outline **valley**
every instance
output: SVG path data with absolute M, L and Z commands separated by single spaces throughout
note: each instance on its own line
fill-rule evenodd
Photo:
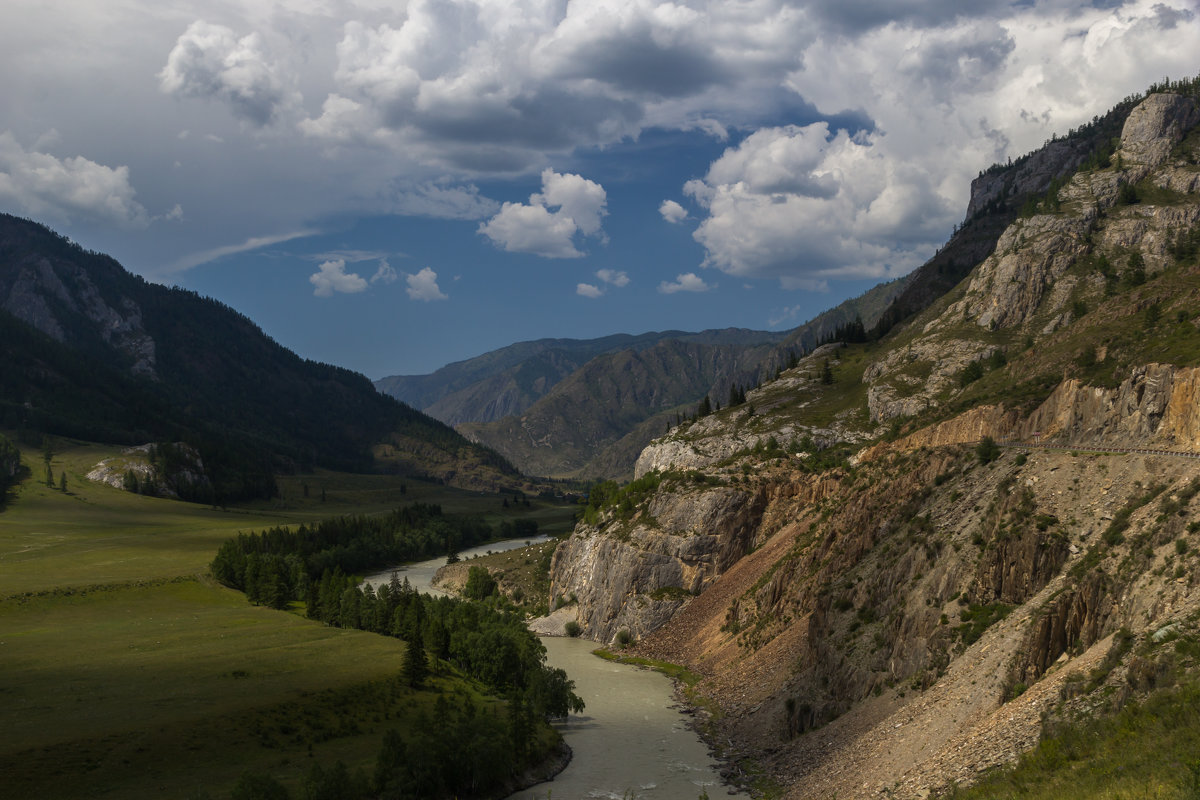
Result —
M 394 376 L 377 385 L 445 416 L 445 424 L 377 390 L 361 375 L 297 358 L 232 310 L 182 291 L 151 287 L 33 223 L 6 216 L 0 226 L 0 323 L 5 327 L 0 456 L 8 486 L 0 516 L 0 766 L 17 797 L 273 797 L 338 798 L 559 795 L 554 784 L 534 786 L 566 761 L 558 729 L 594 728 L 557 659 L 603 672 L 627 668 L 587 656 L 589 651 L 668 672 L 732 788 L 708 773 L 656 795 L 657 780 L 568 789 L 647 797 L 726 792 L 769 798 L 1200 797 L 1200 400 L 1200 79 L 1164 83 L 1021 158 L 979 173 L 965 222 L 925 265 L 782 335 L 737 329 L 520 343 L 426 376 Z M 655 724 L 676 732 L 680 715 L 664 706 L 662 675 L 608 678 L 608 689 L 652 677 Z M 445 594 L 429 597 L 403 585 L 399 562 L 415 562 Z M 487 553 L 496 539 L 536 540 L 529 548 Z M 86 477 L 107 458 L 110 483 Z M 554 636 L 550 659 L 532 631 Z
M 224 797 L 248 775 L 270 775 L 287 786 L 311 785 L 313 764 L 372 773 L 385 731 L 409 728 L 417 714 L 433 715 L 441 693 L 491 704 L 477 683 L 452 672 L 431 678 L 430 689 L 415 692 L 397 683 L 406 652 L 400 640 L 306 620 L 302 605 L 282 611 L 248 603 L 244 595 L 218 584 L 208 572 L 219 545 L 240 531 L 315 522 L 335 514 L 387 512 L 407 502 L 439 504 L 449 512 L 494 520 L 535 519 L 551 531 L 570 525 L 571 509 L 534 499 L 529 509 L 506 511 L 499 496 L 392 477 L 325 472 L 280 478 L 281 495 L 272 501 L 224 509 L 137 495 L 85 479 L 88 469 L 120 449 L 59 440 L 50 463 L 55 473 L 69 476 L 65 492 L 28 478 L 10 493 L 0 520 L 0 640 L 4 677 L 0 755 L 7 797 Z M 23 463 L 41 469 L 40 452 L 24 450 Z

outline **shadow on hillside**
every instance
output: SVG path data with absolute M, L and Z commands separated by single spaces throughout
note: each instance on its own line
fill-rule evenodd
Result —
M 11 500 L 15 498 L 17 489 L 21 482 L 31 476 L 31 471 L 25 465 L 21 465 L 11 480 L 11 483 L 0 491 L 0 512 L 6 509 Z

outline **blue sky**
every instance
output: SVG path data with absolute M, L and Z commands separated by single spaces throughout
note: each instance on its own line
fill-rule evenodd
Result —
M 0 101 L 0 209 L 44 222 L 152 280 L 192 288 L 241 310 L 293 351 L 378 376 L 419 373 L 520 340 L 713 327 L 789 328 L 880 281 L 907 273 L 933 253 L 964 214 L 971 178 L 988 165 L 1030 150 L 1166 75 L 1183 78 L 1200 72 L 1200 21 L 1193 0 L 990 2 L 832 0 L 709 2 L 513 0 L 335 0 L 93 3 L 82 0 L 7 0 L 0 12 L 0 68 L 9 79 Z

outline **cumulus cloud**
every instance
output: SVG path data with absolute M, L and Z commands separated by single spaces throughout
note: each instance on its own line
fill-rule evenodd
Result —
M 709 290 L 713 287 L 705 282 L 702 278 L 693 273 L 679 274 L 674 282 L 670 282 L 664 281 L 659 284 L 658 291 L 664 294 L 673 294 L 679 292 L 705 292 Z
M 487 0 L 465 0 L 456 3 L 416 0 L 408 4 L 403 20 L 370 24 L 357 20 L 346 21 L 338 44 L 334 85 L 319 116 L 301 124 L 306 133 L 336 141 L 380 139 L 382 130 L 399 134 L 406 147 L 417 146 L 449 165 L 472 171 L 513 171 L 544 161 L 546 153 L 615 142 L 638 133 L 648 125 L 697 128 L 723 132 L 748 97 L 776 93 L 782 67 L 799 65 L 799 45 L 813 38 L 804 12 L 781 0 L 750 0 L 736 5 L 715 0 L 686 5 L 649 0 L 605 0 L 583 4 L 517 4 Z
M 628 285 L 630 280 L 626 272 L 609 269 L 601 269 L 596 272 L 596 276 L 605 283 L 619 288 Z
M 358 293 L 367 289 L 369 283 L 359 275 L 345 272 L 346 264 L 344 260 L 339 259 L 324 262 L 319 265 L 318 271 L 310 276 L 309 281 L 314 285 L 314 295 L 320 297 L 331 297 L 335 292 L 346 293 Z
M 603 286 L 593 284 L 581 283 L 577 285 L 576 294 L 591 298 L 598 298 L 606 294 L 607 287 L 623 288 L 631 282 L 626 272 L 609 269 L 599 269 L 595 274 Z
M 411 299 L 427 302 L 438 300 L 445 300 L 449 297 L 441 291 L 437 283 L 437 273 L 429 267 L 425 267 L 415 274 L 406 274 L 405 278 L 408 285 L 407 294 Z
M 214 98 L 227 104 L 235 117 L 258 127 L 266 126 L 275 120 L 283 107 L 294 101 L 294 92 L 287 87 L 284 68 L 268 55 L 263 37 L 256 32 L 238 38 L 234 31 L 227 27 L 198 20 L 188 26 L 168 55 L 166 64 L 158 75 L 162 92 L 182 97 Z
M 678 224 L 688 218 L 688 212 L 677 202 L 669 199 L 663 201 L 659 208 L 659 212 L 663 219 L 672 224 Z
M 601 185 L 575 174 L 559 174 L 548 168 L 541 173 L 543 192 L 531 195 L 529 204 L 504 203 L 497 214 L 479 227 L 478 232 L 486 236 L 497 246 L 507 251 L 529 253 L 548 258 L 578 258 L 584 254 L 575 247 L 575 235 L 602 236 L 601 221 L 606 214 L 607 195 Z
M 880 277 L 907 272 L 922 261 L 956 211 L 931 186 L 928 176 L 886 157 L 871 135 L 850 136 L 846 131 L 830 132 L 826 122 L 802 127 L 790 126 L 759 130 L 714 161 L 704 179 L 690 181 L 684 188 L 708 213 L 693 235 L 706 249 L 705 264 L 739 277 L 778 278 L 785 288 L 812 288 L 815 283 L 828 277 Z
M 906 272 L 930 256 L 965 210 L 971 178 L 984 166 L 1035 149 L 1053 134 L 1087 121 L 1126 91 L 1113 90 L 1112 74 L 1140 75 L 1147 85 L 1157 72 L 1181 75 L 1195 71 L 1179 53 L 1194 50 L 1200 40 L 1200 27 L 1179 23 L 1181 13 L 1192 23 L 1196 16 L 1179 3 L 1133 0 L 1105 9 L 1076 4 L 992 6 L 986 14 L 964 16 L 927 4 L 816 3 L 812 8 L 823 18 L 833 19 L 853 35 L 819 37 L 804 49 L 803 66 L 790 72 L 785 84 L 826 114 L 844 111 L 849 100 L 873 121 L 872 129 L 852 134 L 809 127 L 762 129 L 721 156 L 704 179 L 687 188 L 708 212 L 694 236 L 706 249 L 706 263 L 733 274 L 779 278 L 784 286 L 803 287 L 838 277 L 889 277 Z M 1149 71 L 1137 62 L 1153 51 L 1156 65 Z
M 109 167 L 79 156 L 61 159 L 47 153 L 24 149 L 9 130 L 0 134 L 0 203 L 18 208 L 31 216 L 46 216 L 68 221 L 77 217 L 115 224 L 125 228 L 144 228 L 151 222 L 147 211 L 135 198 L 135 191 L 130 182 L 130 172 L 127 166 Z

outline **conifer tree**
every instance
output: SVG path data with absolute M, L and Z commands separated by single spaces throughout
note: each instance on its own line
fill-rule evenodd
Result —
M 402 679 L 407 686 L 414 688 L 421 688 L 429 670 L 424 649 L 417 636 L 413 636 L 407 643 L 405 662 L 402 668 L 401 675 Z

